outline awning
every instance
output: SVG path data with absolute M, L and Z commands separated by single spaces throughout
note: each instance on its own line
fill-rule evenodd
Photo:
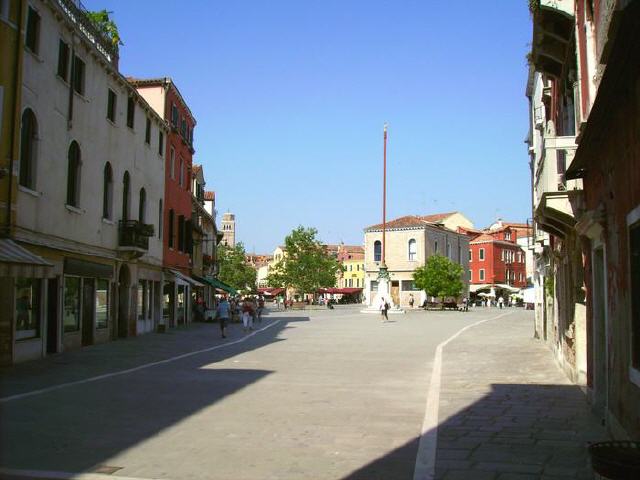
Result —
M 176 270 L 170 269 L 165 269 L 166 272 L 174 276 L 177 283 L 182 284 L 187 284 L 198 287 L 204 287 L 204 284 Z
M 497 284 L 496 283 L 495 288 L 504 290 L 508 291 L 512 293 L 520 292 L 521 289 L 517 287 L 509 286 L 511 285 L 501 284 Z
M 210 285 L 214 287 L 215 288 L 219 289 L 231 294 L 232 295 L 237 295 L 238 292 L 232 287 L 221 281 L 220 280 L 213 277 L 206 277 L 204 280 Z
M 49 263 L 42 258 L 32 253 L 12 240 L 5 238 L 0 240 L 0 276 L 19 276 L 40 278 L 49 276 L 48 273 L 53 265 Z
M 276 296 L 281 294 L 284 293 L 285 289 L 283 288 L 276 288 L 260 287 L 262 288 L 258 288 L 258 293 L 268 296 Z
M 323 289 L 318 289 L 318 293 L 335 294 L 354 294 L 361 293 L 363 289 L 361 288 L 321 288 Z
M 469 286 L 469 290 L 471 293 L 475 293 L 481 290 L 488 290 L 490 289 L 492 285 L 488 284 L 473 284 Z

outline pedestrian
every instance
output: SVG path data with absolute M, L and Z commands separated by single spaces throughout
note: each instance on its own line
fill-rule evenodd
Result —
M 468 301 L 467 297 L 464 297 L 463 300 L 463 311 L 467 312 L 468 310 Z
M 242 307 L 242 318 L 243 326 L 245 333 L 248 329 L 253 331 L 253 307 L 251 303 L 248 298 L 245 298 Z
M 414 299 L 413 294 L 410 294 L 409 299 L 409 304 L 410 308 L 414 309 L 413 308 L 414 304 Z
M 387 301 L 382 297 L 380 302 L 380 306 L 381 314 L 383 318 L 383 322 L 388 321 L 388 313 L 389 305 Z
M 263 309 L 264 311 L 265 304 L 264 299 L 263 297 L 259 297 L 258 301 L 257 310 L 257 317 L 258 323 L 261 323 L 262 313 Z
M 504 300 L 502 296 L 501 295 L 498 299 L 498 305 L 501 310 L 503 308 Z
M 229 320 L 231 308 L 229 303 L 224 296 L 218 304 L 216 311 L 216 316 L 220 324 L 222 338 L 226 338 L 226 331 L 227 323 Z

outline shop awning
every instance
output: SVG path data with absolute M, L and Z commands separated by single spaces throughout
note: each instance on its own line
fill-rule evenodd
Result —
M 40 278 L 47 277 L 49 272 L 53 266 L 42 258 L 32 253 L 9 238 L 0 239 L 0 276 L 20 276 Z
M 354 294 L 361 293 L 363 289 L 361 288 L 324 288 L 318 290 L 318 293 L 335 294 Z
M 169 269 L 164 270 L 169 274 L 173 275 L 177 283 L 182 284 L 189 284 L 193 286 L 200 287 L 204 287 L 204 284 L 198 281 L 193 278 L 183 274 L 177 270 Z
M 284 293 L 285 289 L 283 288 L 274 288 L 262 287 L 257 289 L 259 293 L 268 296 L 277 296 L 283 293 Z
M 221 281 L 220 280 L 213 277 L 206 277 L 204 280 L 210 285 L 214 287 L 215 288 L 219 289 L 231 294 L 232 295 L 237 295 L 238 292 L 232 287 Z

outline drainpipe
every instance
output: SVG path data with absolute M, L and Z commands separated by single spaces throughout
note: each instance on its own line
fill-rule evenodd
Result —
M 16 156 L 16 146 L 15 142 L 17 121 L 20 116 L 21 103 L 19 100 L 21 97 L 21 75 L 20 68 L 23 55 L 23 46 L 22 39 L 23 35 L 24 13 L 24 5 L 23 0 L 19 0 L 17 39 L 17 45 L 15 58 L 14 81 L 14 100 L 12 120 L 9 159 L 9 167 L 8 178 L 9 184 L 8 189 L 6 222 L 4 235 L 10 236 L 12 229 L 12 205 L 14 166 L 14 159 Z

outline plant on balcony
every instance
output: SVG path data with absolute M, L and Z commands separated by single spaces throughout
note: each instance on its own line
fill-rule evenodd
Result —
M 139 223 L 137 227 L 137 230 L 139 234 L 144 236 L 151 237 L 154 235 L 154 225 L 152 224 L 145 224 Z
M 119 34 L 117 26 L 110 16 L 113 13 L 104 9 L 100 11 L 87 11 L 86 14 L 89 19 L 98 30 L 102 34 L 111 41 L 112 45 L 116 47 L 120 45 L 124 45 Z

